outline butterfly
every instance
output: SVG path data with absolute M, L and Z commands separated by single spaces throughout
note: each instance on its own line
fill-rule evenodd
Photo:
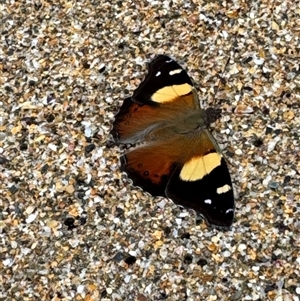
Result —
M 202 109 L 191 79 L 186 72 L 176 61 L 165 55 L 159 55 L 148 64 L 148 73 L 143 81 L 130 97 L 125 99 L 119 111 L 116 115 L 112 130 L 112 135 L 116 144 L 129 144 L 133 146 L 121 158 L 121 169 L 126 172 L 132 180 L 134 185 L 140 187 L 154 196 L 165 196 L 177 204 L 195 210 L 197 214 L 202 216 L 210 226 L 226 230 L 230 228 L 233 222 L 235 208 L 233 190 L 230 174 L 224 158 L 216 142 L 208 128 L 211 118 L 208 110 Z

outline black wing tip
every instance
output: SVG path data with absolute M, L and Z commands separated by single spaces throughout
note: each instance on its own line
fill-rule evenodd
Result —
M 165 64 L 168 62 L 169 63 L 175 64 L 182 69 L 183 69 L 173 58 L 167 55 L 163 54 L 159 54 L 155 56 L 153 60 L 152 60 L 148 63 L 148 67 L 149 71 L 155 66 L 162 64 L 164 65 Z
M 202 220 L 211 228 L 226 232 L 232 230 L 232 226 L 234 222 L 234 210 L 233 213 L 232 217 L 225 219 L 220 218 L 217 220 L 215 219 L 211 219 L 203 214 L 199 212 L 196 212 L 198 221 Z
M 168 55 L 164 54 L 157 54 L 150 63 L 152 63 L 162 60 L 170 60 L 174 61 L 175 60 Z
M 206 210 L 201 212 L 197 211 L 197 214 L 203 217 L 203 218 L 210 227 L 215 228 L 219 230 L 225 231 L 229 231 L 232 227 L 234 221 L 235 213 L 235 209 L 234 200 L 233 196 L 226 201 L 232 204 L 230 206 L 228 203 L 228 209 L 224 208 L 220 211 L 214 210 L 215 211 L 210 210 Z
M 207 224 L 212 228 L 214 228 L 218 230 L 225 231 L 230 231 L 232 227 L 233 223 L 233 219 L 226 222 L 222 221 L 223 222 L 218 221 L 218 222 L 213 221 L 213 222 L 208 220 L 207 218 L 206 220 Z

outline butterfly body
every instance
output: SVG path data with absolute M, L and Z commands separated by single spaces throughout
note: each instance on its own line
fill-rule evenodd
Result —
M 122 144 L 140 144 L 121 157 L 121 167 L 129 176 L 133 180 L 133 184 L 142 188 L 155 196 L 164 196 L 170 198 L 177 204 L 193 209 L 199 214 L 203 216 L 210 225 L 227 230 L 231 226 L 234 215 L 234 203 L 232 186 L 230 176 L 224 159 L 217 144 L 208 129 L 210 119 L 206 111 L 201 108 L 191 80 L 187 74 L 175 61 L 164 55 L 159 55 L 149 64 L 149 72 L 144 80 L 130 98 L 125 99 L 118 114 L 116 115 L 112 133 L 116 142 Z

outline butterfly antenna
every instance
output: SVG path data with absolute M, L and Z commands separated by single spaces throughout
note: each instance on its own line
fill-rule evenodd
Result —
M 229 65 L 230 61 L 232 57 L 232 55 L 234 56 L 235 51 L 236 53 L 236 47 L 235 49 L 234 44 L 236 44 L 236 37 L 235 35 L 235 39 L 233 43 L 229 52 L 230 54 L 223 68 L 223 70 L 222 72 L 218 77 L 219 80 L 218 81 L 217 89 L 215 93 L 215 98 L 216 96 L 220 90 L 221 84 L 224 85 L 226 84 L 226 79 L 225 81 L 224 75 L 228 65 Z M 232 53 L 233 51 L 233 55 Z
M 214 101 L 216 100 L 218 93 L 220 90 L 221 85 L 225 85 L 226 83 L 225 78 L 224 80 L 224 75 L 228 65 L 229 64 L 232 57 L 236 51 L 236 47 L 233 46 L 236 44 L 236 35 L 234 35 L 234 41 L 232 44 L 229 52 L 230 54 L 227 59 L 222 71 L 221 74 L 218 75 L 218 82 L 216 90 L 213 97 Z M 221 111 L 223 111 L 219 108 L 207 108 L 206 110 L 208 121 L 209 124 L 215 122 L 221 115 Z M 203 107 L 202 105 L 201 103 L 201 107 Z M 233 55 L 232 53 L 233 51 Z

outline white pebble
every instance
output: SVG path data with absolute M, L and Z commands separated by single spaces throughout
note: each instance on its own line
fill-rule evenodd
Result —
M 237 149 L 235 152 L 236 155 L 242 155 L 243 153 L 241 149 Z
M 223 252 L 223 256 L 228 258 L 229 257 L 231 256 L 231 252 L 227 250 Z
M 260 270 L 259 266 L 252 266 L 252 270 L 256 272 L 258 272 Z
M 82 285 L 78 285 L 77 289 L 77 293 L 80 294 L 82 294 L 84 291 L 84 286 Z
M 57 150 L 57 146 L 54 144 L 50 143 L 49 145 L 48 143 L 48 148 L 52 149 L 51 150 L 56 152 Z
M 243 252 L 247 247 L 245 244 L 241 244 L 238 246 L 238 250 L 239 252 Z
M 29 215 L 27 219 L 26 220 L 27 225 L 28 224 L 34 221 L 36 218 L 38 214 L 38 212 L 36 212 L 34 213 Z
M 13 259 L 9 258 L 2 261 L 2 262 L 4 266 L 12 266 L 13 262 Z

